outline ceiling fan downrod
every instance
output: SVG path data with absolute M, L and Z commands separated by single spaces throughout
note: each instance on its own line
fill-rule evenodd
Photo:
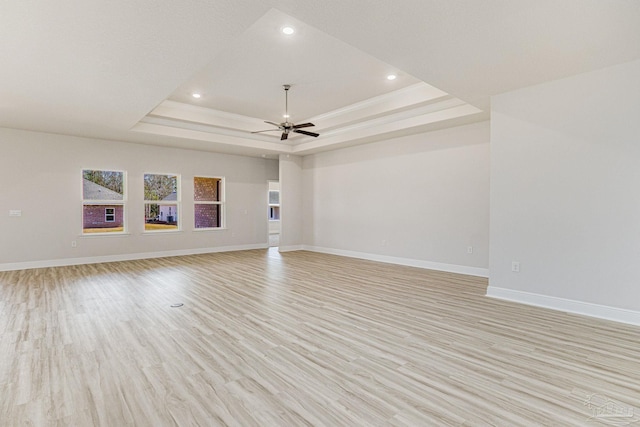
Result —
M 284 84 L 283 87 L 285 91 L 285 116 L 284 114 L 285 121 L 282 123 L 276 123 L 269 121 L 265 121 L 265 123 L 270 124 L 277 127 L 274 129 L 265 130 L 250 132 L 253 133 L 257 133 L 277 131 L 282 131 L 281 140 L 287 140 L 290 132 L 293 132 L 306 135 L 308 136 L 317 137 L 320 135 L 317 133 L 302 130 L 299 128 L 311 127 L 315 125 L 312 123 L 305 123 L 296 125 L 292 122 L 289 122 L 288 103 L 288 92 L 291 87 L 291 84 Z
M 286 84 L 282 86 L 284 87 L 285 93 L 285 122 L 286 124 L 289 120 L 288 107 L 288 92 L 291 86 L 292 85 Z

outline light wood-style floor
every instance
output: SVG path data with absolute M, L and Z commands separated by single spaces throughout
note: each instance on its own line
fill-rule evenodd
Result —
M 486 426 L 603 426 L 612 420 L 596 406 L 617 403 L 636 412 L 616 420 L 635 421 L 640 414 L 640 328 L 485 298 L 486 279 L 305 252 L 279 253 L 274 250 L 250 251 L 0 273 L 0 426 L 174 426 Z M 173 303 L 184 303 L 180 308 L 169 307 Z

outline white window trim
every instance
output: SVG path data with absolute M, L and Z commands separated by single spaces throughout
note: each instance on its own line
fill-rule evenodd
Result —
M 145 208 L 147 204 L 155 204 L 161 206 L 176 206 L 178 219 L 176 226 L 176 229 L 156 230 L 146 230 L 146 218 L 143 224 L 143 234 L 173 233 L 182 232 L 182 218 L 183 212 L 181 202 L 182 195 L 181 182 L 181 175 L 177 173 L 147 172 L 143 172 L 142 176 L 143 178 L 143 196 L 144 194 L 144 175 L 153 175 L 176 176 L 176 201 L 148 200 L 143 200 L 143 212 L 146 212 Z
M 84 237 L 119 236 L 117 235 L 129 235 L 128 228 L 128 214 L 127 216 L 128 208 L 128 191 L 127 172 L 123 170 L 100 168 L 94 168 L 82 167 L 80 173 L 81 178 L 80 183 L 81 215 L 80 213 L 81 225 L 79 236 Z M 118 172 L 123 174 L 123 200 L 97 200 L 93 199 L 89 200 L 84 200 L 84 171 L 99 171 Z M 123 231 L 115 232 L 94 232 L 86 233 L 84 230 L 84 207 L 89 205 L 119 205 L 123 206 Z
M 116 220 L 116 212 L 115 208 L 105 208 L 105 222 L 115 222 Z M 110 210 L 114 211 L 112 213 L 108 213 L 109 209 Z M 110 217 L 112 217 L 112 219 L 107 219 Z
M 226 181 L 225 177 L 217 176 L 212 176 L 196 175 L 194 178 L 194 193 L 193 210 L 194 214 L 193 219 L 193 227 L 194 231 L 208 231 L 221 230 L 226 229 Z M 195 205 L 199 204 L 203 204 L 220 205 L 219 212 L 221 216 L 220 227 L 201 227 L 197 228 L 195 221 Z M 220 180 L 221 184 L 221 188 L 218 195 L 219 201 L 195 201 L 195 178 L 207 178 L 216 179 Z

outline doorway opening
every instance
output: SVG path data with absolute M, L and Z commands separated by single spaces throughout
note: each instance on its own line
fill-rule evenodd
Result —
M 268 214 L 269 228 L 268 226 L 269 234 L 269 247 L 278 247 L 280 242 L 280 186 L 279 181 L 268 181 Z

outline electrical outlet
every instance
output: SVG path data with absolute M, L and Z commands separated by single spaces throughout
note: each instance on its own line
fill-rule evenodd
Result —
M 511 271 L 514 272 L 520 272 L 520 263 L 515 261 L 513 261 Z
M 387 240 L 383 239 L 381 242 L 381 246 L 384 246 L 382 247 L 386 246 L 387 242 Z
M 74 239 L 71 243 L 71 247 L 74 248 L 78 247 L 77 246 L 77 243 Z
M 467 251 L 468 254 L 472 254 L 473 252 L 473 248 L 472 246 L 468 246 Z

